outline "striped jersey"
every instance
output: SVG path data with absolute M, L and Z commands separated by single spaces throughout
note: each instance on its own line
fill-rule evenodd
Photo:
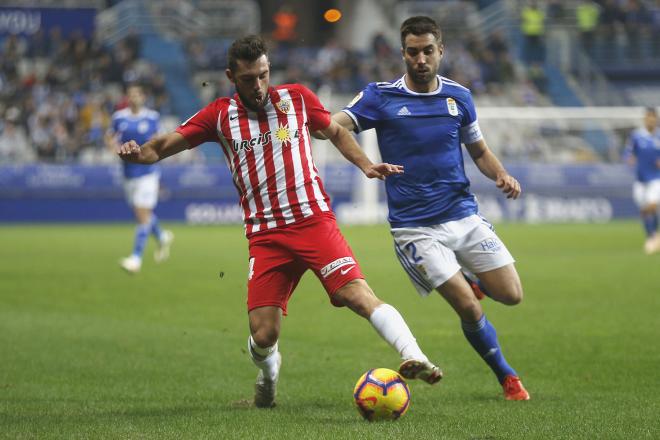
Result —
M 352 119 L 358 132 L 374 128 L 377 134 L 379 149 L 384 162 L 403 165 L 406 173 L 389 176 L 385 181 L 389 212 L 389 221 L 392 227 L 428 226 L 460 219 L 477 213 L 478 209 L 475 197 L 470 191 L 470 183 L 465 173 L 463 152 L 460 144 L 471 144 L 482 139 L 470 90 L 447 78 L 438 76 L 438 86 L 436 90 L 426 93 L 415 92 L 406 87 L 405 76 L 393 82 L 371 83 L 353 99 L 343 111 Z
M 216 142 L 220 145 L 238 191 L 243 212 L 247 236 L 257 232 L 283 227 L 313 215 L 331 211 L 330 202 L 312 158 L 310 132 L 328 127 L 331 121 L 330 114 L 311 91 L 302 85 L 289 84 L 268 88 L 269 100 L 262 110 L 254 111 L 245 107 L 236 93 L 232 98 L 225 97 L 215 100 L 182 124 L 176 131 L 185 137 L 191 148 L 205 142 Z

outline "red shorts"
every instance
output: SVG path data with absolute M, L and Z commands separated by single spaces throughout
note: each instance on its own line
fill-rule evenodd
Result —
M 249 238 L 248 311 L 261 306 L 279 306 L 286 315 L 288 301 L 303 274 L 307 269 L 311 269 L 320 280 L 332 302 L 332 295 L 340 288 L 350 281 L 364 277 L 352 251 L 340 231 L 333 214 L 315 215 L 298 223 L 282 228 L 256 233 Z

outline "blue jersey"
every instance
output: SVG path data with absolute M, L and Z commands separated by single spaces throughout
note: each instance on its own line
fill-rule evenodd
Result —
M 149 140 L 158 133 L 160 116 L 156 111 L 144 108 L 140 110 L 137 114 L 133 114 L 130 108 L 125 108 L 114 113 L 112 117 L 112 129 L 119 143 L 123 143 L 134 139 L 140 146 Z M 136 164 L 123 161 L 124 171 L 124 176 L 128 178 L 134 178 L 149 174 L 158 171 L 158 167 L 154 164 L 150 165 Z
M 626 150 L 626 154 L 632 154 L 636 159 L 636 170 L 637 180 L 641 182 L 646 182 L 660 178 L 660 169 L 657 162 L 660 161 L 660 129 L 656 129 L 652 134 L 644 128 L 639 128 L 631 134 Z
M 439 88 L 430 93 L 417 93 L 408 89 L 403 76 L 398 81 L 370 83 L 343 111 L 353 119 L 358 131 L 375 128 L 383 161 L 404 166 L 404 174 L 389 176 L 385 181 L 389 212 L 389 221 L 392 227 L 426 226 L 459 219 L 477 213 L 478 209 L 475 197 L 470 191 L 470 183 L 465 174 L 461 143 L 472 143 L 481 139 L 474 104 L 469 90 L 455 82 L 438 75 Z

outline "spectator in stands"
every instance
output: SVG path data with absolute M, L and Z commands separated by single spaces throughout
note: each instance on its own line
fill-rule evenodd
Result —
M 503 56 L 507 56 L 509 53 L 509 46 L 503 31 L 500 29 L 498 29 L 489 36 L 487 45 L 487 49 L 493 52 L 497 59 Z
M 638 0 L 628 0 L 625 11 L 625 30 L 627 38 L 627 54 L 632 59 L 639 59 L 642 54 L 642 39 L 649 35 L 649 13 L 643 4 Z
M 86 104 L 80 111 L 80 117 L 79 122 L 83 132 L 83 138 L 86 145 L 100 147 L 104 145 L 104 136 L 110 125 L 110 115 L 103 105 L 103 97 L 96 95 L 90 98 Z
M 545 12 L 538 4 L 538 2 L 532 0 L 525 5 L 521 11 L 521 28 L 525 41 L 525 47 L 524 52 L 526 61 L 530 62 L 545 61 L 545 49 L 544 45 L 545 27 Z
M 0 163 L 21 163 L 34 160 L 35 156 L 23 127 L 17 124 L 19 111 L 17 108 L 11 108 L 7 110 L 5 118 L 0 131 Z
M 580 1 L 576 9 L 576 19 L 582 45 L 585 51 L 590 54 L 593 54 L 594 39 L 600 12 L 599 6 L 593 0 L 580 0 Z
M 650 31 L 651 41 L 651 53 L 653 58 L 660 61 L 660 0 L 655 0 L 649 8 Z
M 48 115 L 44 114 L 40 115 L 36 114 L 30 118 L 29 125 L 29 131 L 31 139 L 31 142 L 35 149 L 39 160 L 49 162 L 55 161 L 57 157 L 57 147 L 55 138 L 51 133 L 52 118 Z
M 605 0 L 599 18 L 599 33 L 603 43 L 602 54 L 609 58 L 619 58 L 620 52 L 618 41 L 618 37 L 622 29 L 625 18 L 622 10 L 614 0 Z
M 283 43 L 285 45 L 289 45 L 293 43 L 297 37 L 297 33 L 296 29 L 298 21 L 298 16 L 295 11 L 290 5 L 284 4 L 272 17 L 275 28 L 272 34 L 272 38 L 279 43 Z

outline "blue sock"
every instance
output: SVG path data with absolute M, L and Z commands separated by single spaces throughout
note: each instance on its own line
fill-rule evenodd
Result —
M 134 245 L 132 254 L 137 257 L 142 258 L 143 253 L 145 245 L 149 235 L 152 226 L 148 223 L 146 224 L 140 224 L 136 227 L 135 234 Z
M 158 217 L 154 214 L 152 214 L 151 219 L 151 227 L 150 231 L 153 236 L 158 240 L 160 241 L 160 239 L 162 232 L 158 219 Z
M 496 330 L 486 318 L 485 314 L 476 322 L 462 322 L 462 326 L 465 336 L 472 346 L 490 367 L 497 377 L 501 384 L 507 375 L 518 375 L 507 363 L 502 353 L 497 337 Z
M 643 215 L 643 219 L 644 227 L 647 237 L 651 237 L 656 233 L 658 226 L 658 217 L 656 213 L 651 215 Z

